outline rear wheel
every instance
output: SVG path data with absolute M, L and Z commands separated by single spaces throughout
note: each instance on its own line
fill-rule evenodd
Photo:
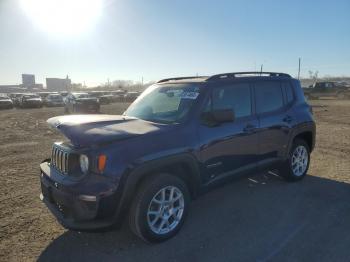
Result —
M 288 159 L 283 164 L 281 170 L 281 175 L 287 179 L 285 180 L 292 181 L 297 181 L 303 179 L 307 172 L 309 167 L 310 157 L 310 149 L 308 145 L 304 140 L 300 139 L 295 139 L 291 148 Z
M 179 231 L 183 224 L 189 208 L 190 196 L 186 184 L 178 177 L 171 175 L 162 173 L 149 178 L 139 187 L 138 192 L 132 204 L 129 216 L 129 225 L 133 232 L 142 239 L 147 242 L 159 242 L 164 241 L 174 236 Z

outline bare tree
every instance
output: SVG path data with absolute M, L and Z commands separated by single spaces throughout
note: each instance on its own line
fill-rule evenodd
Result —
M 310 70 L 308 72 L 309 74 L 309 78 L 313 80 L 313 83 L 316 83 L 317 81 L 319 72 L 317 71 L 314 72 Z

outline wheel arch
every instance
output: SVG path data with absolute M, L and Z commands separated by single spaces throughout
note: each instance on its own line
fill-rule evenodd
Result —
M 119 195 L 120 199 L 118 207 L 115 216 L 117 222 L 121 222 L 127 213 L 137 191 L 141 184 L 149 177 L 157 173 L 167 173 L 180 177 L 186 184 L 190 192 L 191 198 L 195 198 L 198 194 L 201 183 L 201 178 L 196 158 L 190 154 L 180 154 L 182 155 L 171 156 L 143 163 L 136 167 L 130 168 L 125 172 L 120 181 L 120 187 L 122 190 Z
M 301 139 L 305 141 L 309 147 L 311 153 L 313 151 L 315 144 L 315 132 L 312 130 L 300 130 L 300 131 L 295 134 L 294 133 L 293 139 L 292 139 L 290 144 L 289 149 L 291 148 L 293 144 L 296 139 Z

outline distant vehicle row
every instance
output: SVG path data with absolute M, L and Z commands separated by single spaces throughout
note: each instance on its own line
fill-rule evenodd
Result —
M 349 84 L 345 82 L 338 83 L 338 82 L 325 81 L 323 82 L 317 82 L 313 85 L 312 85 L 307 88 L 303 88 L 304 94 L 305 97 L 310 100 L 311 99 L 316 99 L 324 97 L 335 97 L 339 99 L 349 99 L 350 97 L 350 84 Z
M 10 109 L 15 107 L 22 108 L 40 108 L 44 106 L 49 107 L 65 107 L 65 111 L 69 113 L 83 111 L 87 111 L 98 112 L 100 105 L 104 105 L 116 102 L 132 102 L 139 96 L 140 92 L 126 92 L 120 90 L 116 91 L 102 91 L 78 92 L 70 93 L 66 92 L 60 93 L 45 92 L 35 93 L 22 93 L 0 94 L 0 109 Z

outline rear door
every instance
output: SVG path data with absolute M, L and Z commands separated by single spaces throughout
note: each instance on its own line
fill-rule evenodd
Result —
M 202 123 L 199 127 L 199 135 L 201 143 L 200 152 L 200 157 L 203 164 L 204 170 L 208 181 L 218 178 L 233 175 L 242 171 L 250 170 L 256 167 L 258 148 L 258 138 L 256 132 L 258 125 L 257 117 L 253 114 L 252 89 L 250 82 L 243 82 L 241 83 L 233 83 L 213 88 L 204 110 L 203 111 L 207 112 L 211 110 L 229 109 L 233 109 L 235 114 L 235 118 L 234 122 L 223 123 L 217 126 L 208 126 Z
M 284 85 L 288 84 L 288 82 L 278 81 L 259 81 L 254 83 L 254 90 L 256 105 L 256 112 L 258 117 L 259 123 L 258 137 L 259 143 L 259 165 L 262 166 L 268 165 L 278 161 L 283 157 L 287 149 L 289 136 L 294 120 L 294 116 L 291 108 L 286 105 L 285 98 L 287 95 L 285 92 L 286 89 Z

